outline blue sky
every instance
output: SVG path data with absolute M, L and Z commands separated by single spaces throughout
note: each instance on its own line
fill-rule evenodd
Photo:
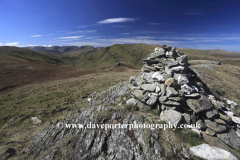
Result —
M 179 48 L 210 49 L 221 49 L 231 51 L 240 51 L 240 0 L 0 0 L 0 45 L 20 46 L 19 47 L 39 45 L 54 46 L 77 45 L 75 46 L 90 45 L 97 47 L 102 47 L 109 46 L 113 44 L 140 43 L 161 45 L 166 44 L 171 46 L 175 45 Z

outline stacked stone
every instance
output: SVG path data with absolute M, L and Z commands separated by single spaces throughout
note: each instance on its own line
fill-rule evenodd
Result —
M 132 98 L 125 103 L 137 105 L 141 111 L 143 111 L 149 108 L 158 108 L 160 115 L 160 119 L 169 122 L 178 126 L 181 124 L 199 124 L 200 130 L 194 130 L 200 133 L 203 132 L 211 136 L 216 136 L 234 149 L 239 149 L 240 143 L 239 131 L 240 123 L 239 112 L 231 104 L 231 108 L 224 107 L 224 103 L 218 100 L 215 96 L 211 95 L 207 87 L 200 79 L 195 72 L 188 67 L 188 60 L 187 56 L 180 52 L 174 47 L 164 45 L 160 48 L 156 48 L 154 52 L 147 55 L 147 59 L 144 59 L 144 64 L 142 68 L 142 73 L 139 75 L 134 77 L 130 77 L 131 93 Z

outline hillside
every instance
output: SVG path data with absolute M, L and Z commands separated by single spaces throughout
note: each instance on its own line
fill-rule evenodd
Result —
M 86 46 L 77 47 L 79 46 L 61 46 L 63 47 L 57 46 L 47 47 L 39 46 L 25 47 L 28 49 L 35 51 L 43 51 L 50 52 L 58 54 L 68 55 L 72 56 L 77 55 L 89 53 L 95 51 L 102 49 L 101 47 L 95 48 L 89 45 L 84 45 Z

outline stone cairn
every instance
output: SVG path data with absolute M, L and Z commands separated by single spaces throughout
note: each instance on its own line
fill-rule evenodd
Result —
M 231 147 L 235 149 L 239 149 L 240 143 L 240 122 L 239 113 L 235 108 L 237 104 L 228 100 L 229 107 L 225 107 L 223 102 L 222 102 L 215 96 L 211 92 L 208 87 L 204 84 L 193 70 L 188 67 L 188 60 L 187 56 L 180 52 L 174 47 L 164 45 L 160 48 L 156 48 L 154 52 L 147 55 L 147 59 L 144 60 L 141 74 L 130 78 L 131 90 L 131 99 L 127 100 L 125 104 L 134 104 L 142 111 L 148 110 L 150 108 L 158 108 L 161 120 L 174 124 L 178 126 L 181 124 L 187 124 L 189 125 L 197 123 L 200 129 L 192 129 L 200 135 L 204 133 L 208 135 L 217 137 Z

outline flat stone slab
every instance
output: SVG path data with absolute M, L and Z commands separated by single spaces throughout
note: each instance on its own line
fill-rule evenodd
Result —
M 177 101 L 173 101 L 167 100 L 169 101 L 166 101 L 160 102 L 165 105 L 176 106 L 181 106 L 181 103 L 175 102 Z
M 151 59 L 163 56 L 164 54 L 165 56 L 165 50 L 161 48 L 157 51 L 155 52 L 153 52 L 147 55 L 147 58 L 150 59 Z
M 205 120 L 206 125 L 211 129 L 216 132 L 219 133 L 226 131 L 227 129 L 226 125 L 220 124 L 216 123 L 218 122 L 207 120 Z
M 142 84 L 140 87 L 144 90 L 154 92 L 156 88 L 156 84 Z
M 202 159 L 211 160 L 215 160 L 219 159 L 224 160 L 237 160 L 237 158 L 229 152 L 225 150 L 218 148 L 214 146 L 210 146 L 207 144 L 201 144 L 201 145 L 193 147 L 190 148 L 190 152 L 191 151 L 193 155 Z
M 152 74 L 153 76 L 154 72 L 149 72 L 151 73 L 143 73 L 142 78 L 143 79 L 148 83 L 152 83 L 153 81 Z
M 206 96 L 202 95 L 201 96 L 199 99 L 187 99 L 186 101 L 188 106 L 196 113 L 197 113 L 208 110 L 212 108 L 213 108 L 213 106 L 209 99 Z
M 151 106 L 155 104 L 157 100 L 158 97 L 152 94 L 151 94 L 149 98 L 146 103 Z
M 164 60 L 162 63 L 170 67 L 175 66 L 179 64 L 177 61 L 171 60 Z
M 141 90 L 135 90 L 131 91 L 131 94 L 135 97 L 142 102 L 145 102 L 145 99 L 143 97 L 143 91 Z
M 231 147 L 237 150 L 239 149 L 240 143 L 240 138 L 235 131 L 230 130 L 229 133 L 227 133 L 217 134 L 217 137 L 223 141 L 225 143 Z
M 168 97 L 177 96 L 178 94 L 178 92 L 172 87 L 167 87 L 166 90 L 166 96 Z
M 181 113 L 178 112 L 174 110 L 164 110 L 166 111 L 162 111 L 160 115 L 160 120 L 164 121 L 168 123 L 175 124 L 173 125 L 179 126 L 180 123 L 182 119 L 182 117 Z

